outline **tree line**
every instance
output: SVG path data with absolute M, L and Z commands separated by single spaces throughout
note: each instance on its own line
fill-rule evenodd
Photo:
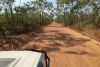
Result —
M 77 26 L 79 28 L 83 27 L 88 26 L 95 28 L 100 28 L 100 1 L 98 0 L 56 0 L 56 7 L 54 7 L 53 3 L 48 1 L 49 0 L 40 0 L 30 1 L 20 6 L 19 4 L 19 6 L 15 6 L 15 0 L 0 0 L 0 34 L 7 35 L 18 34 L 33 30 L 43 29 L 41 28 L 49 24 L 53 21 L 53 20 L 55 16 L 56 21 L 59 22 L 63 23 L 65 26 L 69 26 L 69 25 L 73 26 Z
M 28 31 L 34 30 L 38 30 L 45 26 L 46 25 L 50 24 L 53 20 L 53 6 L 52 2 L 50 2 L 46 0 L 40 0 L 30 1 L 26 3 L 24 3 L 24 4 L 20 6 L 21 5 L 17 6 L 15 4 L 15 0 L 0 0 L 0 34 L 4 35 L 8 35 L 17 34 L 24 33 Z
M 53 3 L 46 0 L 38 0 L 30 1 L 26 3 L 23 3 L 23 5 L 19 5 L 21 4 L 21 0 L 20 1 L 20 3 L 17 7 L 15 4 L 15 0 L 0 0 L 0 45 L 8 44 L 8 43 L 12 44 L 13 42 L 13 38 L 14 40 L 16 39 L 15 35 L 16 35 L 27 33 L 32 31 L 36 31 L 40 30 L 45 26 L 46 26 L 51 23 L 52 23 L 54 15 L 53 17 Z M 13 36 L 14 34 L 14 37 L 11 36 Z
M 97 29 L 98 28 L 99 30 L 100 26 L 100 1 L 98 0 L 57 0 L 56 16 L 56 21 L 59 22 L 63 23 L 65 26 L 77 26 L 75 27 L 79 28 L 88 27 L 86 26 L 91 27 Z
M 1 38 L 1 34 L 6 41 L 7 41 L 7 38 L 5 37 L 12 35 L 20 34 L 36 30 L 40 30 L 45 26 L 46 26 L 54 21 L 53 19 L 57 20 L 55 21 L 63 24 L 66 26 L 74 26 L 78 28 L 91 27 L 96 29 L 100 29 L 100 1 L 98 0 L 56 0 L 56 3 L 54 7 L 53 3 L 48 0 L 38 0 L 30 1 L 26 3 L 25 3 L 22 5 L 16 6 L 15 4 L 15 0 L 0 0 L 0 36 Z

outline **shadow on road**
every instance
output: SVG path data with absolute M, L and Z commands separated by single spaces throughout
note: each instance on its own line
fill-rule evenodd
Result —
M 41 32 L 37 33 L 30 33 L 27 35 L 23 35 L 18 39 L 16 44 L 20 44 L 22 46 L 26 46 L 23 48 L 28 48 L 30 45 L 30 47 L 35 49 L 34 46 L 37 45 L 38 47 L 36 48 L 40 48 L 43 49 L 48 52 L 59 51 L 61 50 L 61 47 L 67 47 L 65 48 L 77 46 L 79 45 L 82 46 L 86 46 L 83 44 L 91 40 L 83 38 L 79 37 L 81 38 L 74 37 L 73 35 L 67 33 L 63 33 L 58 30 L 52 30 L 54 31 L 43 32 L 43 30 L 41 34 Z M 32 42 L 32 44 L 31 45 L 27 44 L 29 43 Z M 51 35 L 52 33 L 56 33 L 53 35 Z M 47 41 L 47 43 L 43 43 L 46 42 Z M 38 44 L 36 44 L 37 41 Z M 47 34 L 50 33 L 51 33 L 51 34 Z
M 55 52 L 62 50 L 61 47 L 66 47 L 64 48 L 72 47 L 80 45 L 81 46 L 85 46 L 84 43 L 86 43 L 91 40 L 84 38 L 79 37 L 81 38 L 75 37 L 73 35 L 69 34 L 66 32 L 67 33 L 62 32 L 63 30 L 62 31 L 58 29 L 52 29 L 54 30 L 50 29 L 52 30 L 43 31 L 43 30 L 36 33 L 32 32 L 27 34 L 22 34 L 24 35 L 19 36 L 19 38 L 12 40 L 13 42 L 14 47 L 17 48 L 15 47 L 20 48 L 25 48 L 38 49 L 42 49 L 48 52 L 52 52 L 57 51 Z M 73 53 L 72 51 L 71 53 Z

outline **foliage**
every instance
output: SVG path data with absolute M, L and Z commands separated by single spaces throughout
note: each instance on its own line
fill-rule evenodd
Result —
M 82 28 L 86 26 L 92 26 L 90 27 L 100 28 L 100 1 L 92 0 L 57 0 L 56 16 L 57 16 L 56 20 L 61 22 L 64 23 L 65 26 L 69 25 L 74 26 L 76 26 Z
M 8 38 L 6 38 L 12 35 L 16 35 L 19 34 L 28 33 L 28 32 L 42 29 L 43 27 L 48 25 L 49 24 L 53 21 L 53 6 L 52 2 L 50 2 L 46 0 L 37 0 L 28 2 L 23 4 L 24 5 L 19 6 L 15 6 L 14 4 L 15 0 L 0 0 L 0 36 L 1 34 L 6 41 L 7 42 L 8 42 Z
M 20 6 L 16 6 L 14 7 L 13 5 L 15 1 L 13 0 L 0 0 L 0 4 L 2 7 L 2 9 L 0 9 L 0 31 L 3 31 L 1 32 L 0 33 L 1 33 L 5 35 L 8 34 L 8 30 L 11 34 L 18 34 L 34 30 L 39 29 L 40 29 L 44 26 L 47 25 L 52 22 L 53 17 L 51 13 L 52 13 L 53 5 L 52 3 L 46 0 L 38 0 L 25 3 L 23 4 L 25 5 Z M 48 12 L 49 10 L 49 14 Z

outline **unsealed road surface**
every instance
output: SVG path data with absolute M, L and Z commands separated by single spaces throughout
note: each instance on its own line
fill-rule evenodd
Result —
M 28 48 L 33 48 L 34 45 L 35 47 L 35 45 L 39 47 L 37 48 L 41 48 L 46 51 L 47 51 L 48 54 L 51 60 L 51 62 L 50 67 L 100 67 L 100 43 L 97 41 L 81 34 L 71 29 L 65 27 L 61 25 L 56 23 L 53 23 L 49 25 L 50 26 L 45 27 L 43 32 L 35 34 L 35 35 L 32 36 L 34 37 L 30 37 L 32 40 L 28 42 L 24 47 L 23 45 L 23 48 L 27 47 Z

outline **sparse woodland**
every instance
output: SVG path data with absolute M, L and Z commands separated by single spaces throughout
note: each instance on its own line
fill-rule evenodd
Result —
M 15 0 L 0 0 L 0 34 L 2 37 L 0 38 L 4 38 L 7 42 L 7 36 L 9 36 L 13 35 L 26 33 L 32 31 L 40 30 L 45 26 L 49 24 L 53 21 L 53 4 L 50 2 L 46 0 L 42 0 L 30 1 L 26 3 L 25 3 L 22 5 L 19 4 L 19 6 L 15 6 Z
M 2 38 L 6 41 L 3 44 L 8 42 L 9 39 L 7 37 L 14 35 L 18 35 L 26 33 L 33 31 L 35 31 L 33 32 L 38 31 L 44 29 L 42 28 L 48 25 L 54 21 L 55 21 L 64 25 L 67 27 L 68 26 L 74 27 L 78 29 L 88 28 L 97 29 L 95 30 L 100 30 L 100 1 L 98 0 L 56 0 L 56 5 L 52 5 L 54 4 L 48 0 L 40 0 L 30 1 L 26 3 L 25 3 L 22 5 L 16 6 L 15 4 L 15 0 L 0 0 L 0 34 L 1 38 Z
M 55 9 L 56 11 L 56 17 L 57 15 L 56 21 L 66 26 L 66 27 L 68 26 L 74 29 L 79 31 L 80 32 L 89 36 L 100 41 L 100 39 L 97 37 L 100 37 L 100 1 L 98 0 L 57 0 L 57 8 Z
M 56 8 L 57 12 L 57 21 L 62 22 L 66 25 L 65 26 L 69 25 L 73 26 L 77 26 L 78 28 L 83 27 L 84 27 L 88 26 L 89 28 L 89 26 L 95 28 L 100 28 L 100 1 L 98 0 L 99 1 L 95 0 L 57 0 L 57 10 Z

